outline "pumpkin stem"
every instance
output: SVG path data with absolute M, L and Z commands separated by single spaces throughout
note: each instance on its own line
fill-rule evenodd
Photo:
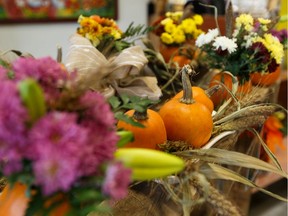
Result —
M 183 96 L 180 100 L 180 102 L 187 104 L 191 104 L 195 102 L 194 98 L 193 100 L 193 95 L 191 83 L 189 77 L 189 76 L 194 74 L 196 73 L 194 69 L 192 69 L 190 65 L 184 65 L 180 72 L 181 74 L 183 89 Z
M 133 118 L 137 120 L 143 120 L 148 119 L 147 109 L 144 110 L 146 111 L 140 112 L 135 110 L 134 115 L 133 113 Z

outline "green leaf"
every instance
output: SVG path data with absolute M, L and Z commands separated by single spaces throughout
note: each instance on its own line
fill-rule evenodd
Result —
M 109 103 L 112 107 L 114 109 L 118 108 L 121 104 L 121 102 L 118 97 L 114 96 L 113 96 L 109 98 L 108 101 Z
M 119 148 L 125 146 L 125 144 L 129 143 L 127 142 L 132 142 L 134 140 L 134 136 L 132 132 L 130 131 L 120 130 L 122 131 L 117 131 L 117 134 L 120 138 L 117 143 L 117 147 Z
M 91 189 L 84 189 L 80 191 L 77 192 L 79 193 L 75 194 L 75 197 L 76 201 L 80 203 L 90 201 L 101 199 L 102 197 L 101 193 L 99 191 Z
M 127 104 L 131 101 L 130 100 L 129 96 L 125 94 L 121 94 L 120 97 L 123 103 L 123 104 Z
M 30 119 L 30 123 L 34 123 L 35 122 L 40 118 L 45 115 L 46 111 L 46 107 L 45 102 L 44 95 L 43 91 L 39 85 L 34 79 L 29 78 L 20 82 L 18 86 L 20 94 L 20 96 L 29 114 Z
M 144 125 L 134 120 L 133 118 L 126 115 L 122 112 L 116 112 L 115 114 L 115 118 L 119 120 L 123 121 L 134 126 L 140 127 L 142 128 L 146 127 Z

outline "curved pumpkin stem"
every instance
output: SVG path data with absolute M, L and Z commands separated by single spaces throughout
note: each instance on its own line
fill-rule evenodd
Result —
M 147 109 L 144 109 L 146 110 L 142 112 L 136 111 L 134 112 L 133 117 L 134 119 L 139 120 L 143 120 L 148 119 Z
M 192 86 L 190 81 L 189 76 L 195 73 L 194 69 L 192 69 L 190 65 L 184 65 L 180 72 L 181 72 L 181 76 L 183 88 L 183 96 L 180 100 L 180 102 L 187 104 L 191 104 L 195 102 L 195 100 L 193 98 Z

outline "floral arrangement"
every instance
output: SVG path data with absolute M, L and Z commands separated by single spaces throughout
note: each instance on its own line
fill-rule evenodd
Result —
M 112 19 L 101 17 L 97 15 L 93 15 L 88 17 L 82 15 L 78 17 L 78 22 L 80 26 L 77 30 L 77 33 L 89 39 L 95 47 L 99 46 L 100 42 L 106 39 L 107 40 L 116 40 L 120 39 L 123 33 L 118 27 L 116 22 Z
M 134 27 L 133 23 L 123 32 L 117 27 L 116 22 L 112 19 L 102 18 L 98 16 L 92 16 L 88 17 L 80 16 L 78 21 L 80 25 L 76 33 L 71 36 L 69 50 L 64 61 L 65 67 L 70 71 L 78 70 L 78 75 L 77 84 L 102 93 L 107 98 L 116 95 L 124 94 L 132 96 L 147 97 L 152 100 L 158 100 L 162 93 L 157 84 L 157 79 L 152 75 L 146 74 L 144 70 L 148 62 L 147 58 L 142 47 L 134 43 L 150 29 L 143 26 L 138 26 Z
M 123 198 L 127 195 L 130 184 L 135 180 L 144 180 L 167 175 L 183 170 L 184 163 L 180 158 L 157 151 L 118 149 L 133 139 L 133 134 L 128 131 L 117 129 L 116 122 L 120 112 L 119 110 L 135 108 L 141 109 L 149 100 L 141 102 L 141 98 L 134 98 L 132 102 L 126 95 L 121 97 L 126 99 L 124 104 L 114 98 L 109 103 L 102 94 L 96 91 L 92 91 L 77 85 L 77 71 L 68 71 L 64 66 L 50 57 L 36 59 L 32 57 L 22 57 L 10 62 L 1 59 L 0 74 L 0 120 L 1 124 L 0 140 L 1 144 L 0 157 L 0 169 L 1 189 L 3 176 L 7 179 L 8 184 L 0 195 L 0 211 L 8 216 L 10 210 L 14 200 L 10 200 L 9 196 L 14 193 L 21 203 L 17 215 L 51 214 L 60 215 L 86 215 L 91 212 L 110 211 L 110 201 L 116 201 Z M 131 119 L 126 117 L 125 121 L 136 124 Z M 147 169 L 155 169 L 153 173 L 147 174 Z M 108 200 L 108 206 L 102 203 Z M 9 191 L 10 185 L 14 190 Z M 113 108 L 117 108 L 117 115 Z M 160 162 L 161 166 L 157 166 Z
M 0 138 L 1 142 L 0 159 L 1 173 L 8 178 L 9 183 L 13 184 L 19 181 L 25 184 L 29 193 L 37 192 L 32 197 L 31 206 L 36 203 L 40 204 L 37 209 L 29 208 L 26 212 L 32 214 L 42 209 L 46 201 L 57 194 L 63 194 L 70 204 L 71 211 L 75 215 L 81 215 L 79 207 L 84 203 L 92 210 L 88 200 L 83 199 L 81 204 L 80 200 L 91 190 L 96 192 L 93 198 L 93 205 L 101 202 L 105 199 L 117 199 L 122 198 L 126 195 L 128 186 L 131 180 L 131 170 L 124 167 L 122 163 L 114 159 L 114 154 L 119 137 L 116 132 L 114 115 L 109 105 L 101 94 L 97 92 L 85 91 L 81 93 L 75 91 L 74 81 L 75 75 L 69 75 L 65 69 L 57 62 L 49 57 L 39 59 L 27 58 L 20 58 L 7 67 L 0 66 L 1 110 L 0 119 L 1 123 Z M 81 212 L 88 212 L 81 206 Z M 75 193 L 74 197 L 68 195 Z
M 274 72 L 281 63 L 284 55 L 283 46 L 279 40 L 269 32 L 272 21 L 268 19 L 259 18 L 255 19 L 249 14 L 240 14 L 235 21 L 235 28 L 231 35 L 223 36 L 219 35 L 218 29 L 209 30 L 206 34 L 202 34 L 197 38 L 196 45 L 203 53 L 203 55 L 200 54 L 199 58 L 201 57 L 203 61 L 207 64 L 209 68 L 219 69 L 221 71 L 228 71 L 234 75 L 239 77 L 241 82 L 249 80 L 250 74 L 255 72 L 268 73 Z
M 108 57 L 114 54 L 123 50 L 124 49 L 134 45 L 135 38 L 138 36 L 142 36 L 149 32 L 151 28 L 147 28 L 143 25 L 141 25 L 134 27 L 132 22 L 126 30 L 127 31 L 122 31 L 118 26 L 115 20 L 98 16 L 99 15 L 92 15 L 87 17 L 82 15 L 78 19 L 79 26 L 77 29 L 77 33 L 86 38 L 90 41 L 92 45 L 98 49 L 104 56 Z
M 165 44 L 166 45 L 174 45 L 178 46 L 182 45 L 187 41 L 196 39 L 203 31 L 199 28 L 203 23 L 203 18 L 201 15 L 197 14 L 183 18 L 183 11 L 179 11 L 177 12 L 168 12 L 166 13 L 164 18 L 162 18 L 156 22 L 154 24 L 154 31 L 160 38 L 161 42 Z

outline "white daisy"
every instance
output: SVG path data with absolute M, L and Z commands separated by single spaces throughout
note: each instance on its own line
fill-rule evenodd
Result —
M 219 35 L 219 32 L 217 28 L 215 29 L 209 29 L 207 33 L 206 34 L 202 33 L 202 34 L 198 36 L 197 40 L 195 42 L 196 46 L 201 47 L 206 44 L 207 44 L 214 40 L 213 39 Z
M 216 38 L 215 39 L 212 45 L 215 49 L 216 50 L 220 49 L 219 48 L 224 51 L 225 50 L 227 50 L 230 54 L 235 51 L 236 51 L 237 47 L 237 44 L 235 43 L 235 39 L 229 39 L 228 37 L 224 36 L 220 36 Z

